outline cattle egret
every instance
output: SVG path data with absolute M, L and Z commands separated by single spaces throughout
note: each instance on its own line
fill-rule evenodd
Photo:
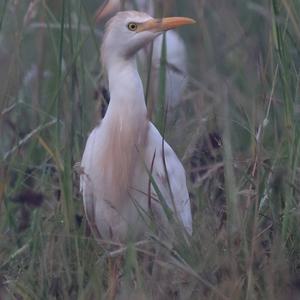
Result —
M 181 102 L 183 98 L 183 94 L 187 84 L 187 57 L 185 44 L 181 37 L 174 31 L 170 31 L 165 35 L 166 53 L 165 103 L 167 108 L 173 108 Z M 149 57 L 152 52 L 151 67 L 150 94 L 155 99 L 159 93 L 159 77 L 162 53 L 163 37 L 161 34 L 159 37 L 154 40 L 152 50 L 150 46 L 144 48 L 138 53 L 138 57 L 143 69 L 144 76 L 146 79 L 148 74 L 145 67 L 149 61 Z M 96 20 L 99 21 L 107 18 L 123 8 L 129 10 L 136 6 L 137 9 L 150 15 L 154 15 L 154 0 L 138 0 L 134 1 L 114 0 L 107 0 L 98 10 L 96 14 Z
M 149 215 L 161 232 L 168 233 L 171 227 L 166 212 L 166 207 L 171 211 L 175 221 L 183 225 L 188 234 L 192 234 L 192 221 L 189 194 L 187 189 L 185 172 L 181 163 L 172 149 L 164 140 L 156 128 L 147 118 L 147 111 L 142 83 L 138 73 L 135 56 L 138 50 L 167 30 L 180 26 L 195 23 L 193 19 L 180 17 L 155 19 L 144 13 L 133 11 L 118 12 L 108 23 L 105 32 L 101 50 L 101 56 L 102 62 L 108 74 L 108 80 L 111 99 L 105 116 L 97 127 L 91 133 L 88 138 L 82 160 L 81 187 L 86 215 L 91 226 L 101 238 L 114 240 L 122 242 L 131 239 L 138 240 L 149 230 Z

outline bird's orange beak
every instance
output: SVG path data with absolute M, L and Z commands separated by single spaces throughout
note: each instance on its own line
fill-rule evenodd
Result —
M 105 19 L 107 19 L 107 18 L 121 9 L 121 1 L 116 1 L 106 0 L 104 4 L 100 6 L 96 12 L 95 17 L 95 21 L 96 23 L 100 22 Z
M 154 31 L 158 32 L 165 31 L 179 27 L 185 25 L 195 24 L 197 22 L 196 21 L 190 18 L 182 17 L 166 17 L 168 18 L 156 19 L 152 19 L 148 21 L 141 23 L 138 24 L 137 32 L 140 32 L 148 30 L 149 31 Z

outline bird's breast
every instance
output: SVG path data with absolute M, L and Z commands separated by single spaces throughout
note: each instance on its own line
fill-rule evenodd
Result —
M 100 174 L 95 178 L 98 178 L 98 182 L 93 183 L 97 186 L 102 186 L 102 198 L 116 206 L 122 206 L 124 203 L 123 199 L 128 195 L 128 191 L 131 185 L 135 167 L 139 160 L 144 146 L 144 138 L 147 126 L 146 120 L 130 120 L 116 117 L 116 118 L 103 122 L 103 131 L 101 135 L 101 149 L 99 149 L 97 163 Z

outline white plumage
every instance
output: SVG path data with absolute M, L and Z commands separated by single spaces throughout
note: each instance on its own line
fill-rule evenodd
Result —
M 154 217 L 154 222 L 162 232 L 169 234 L 170 225 L 162 204 L 150 179 L 150 172 L 169 208 L 175 217 L 184 227 L 188 233 L 192 234 L 192 218 L 184 168 L 172 149 L 165 141 L 152 123 L 148 121 L 143 88 L 137 69 L 135 55 L 138 50 L 155 38 L 163 31 L 187 24 L 192 24 L 193 20 L 186 18 L 167 18 L 160 20 L 154 19 L 144 13 L 132 11 L 130 12 L 121 12 L 111 19 L 106 29 L 101 51 L 103 64 L 107 70 L 111 100 L 106 114 L 100 124 L 93 130 L 88 138 L 81 164 L 82 168 L 81 183 L 85 209 L 88 220 L 93 228 L 102 238 L 122 241 L 141 238 L 149 229 L 150 216 Z

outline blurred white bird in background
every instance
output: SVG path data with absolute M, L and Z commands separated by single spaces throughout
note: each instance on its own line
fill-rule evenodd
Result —
M 183 225 L 188 233 L 192 234 L 192 220 L 189 195 L 187 189 L 185 172 L 181 163 L 172 149 L 164 140 L 153 124 L 148 119 L 142 82 L 138 73 L 135 56 L 138 50 L 142 48 L 156 38 L 163 32 L 180 26 L 195 23 L 192 19 L 179 17 L 155 19 L 142 12 L 128 11 L 120 12 L 109 21 L 105 31 L 101 51 L 102 63 L 108 74 L 109 89 L 111 99 L 105 116 L 99 125 L 93 130 L 88 138 L 82 160 L 81 188 L 83 195 L 85 209 L 88 220 L 92 227 L 102 238 L 123 241 L 141 238 L 149 229 L 149 223 L 154 221 L 159 231 L 169 236 L 170 222 L 167 210 L 171 211 L 174 217 L 173 221 Z
M 165 107 L 168 109 L 172 109 L 184 99 L 183 95 L 187 84 L 187 57 L 185 44 L 180 35 L 173 31 L 168 31 L 165 36 L 166 54 L 166 60 L 164 63 L 166 64 L 165 93 Z M 138 60 L 140 63 L 142 74 L 144 81 L 147 81 L 148 72 L 147 68 L 150 61 L 151 61 L 150 91 L 149 96 L 154 98 L 154 106 L 156 105 L 155 101 L 158 97 L 159 93 L 159 85 L 161 61 L 162 56 L 163 36 L 161 35 L 153 41 L 153 49 L 150 44 L 149 44 L 138 53 Z M 136 9 L 153 16 L 155 12 L 155 0 L 108 0 L 97 10 L 96 19 L 98 21 L 104 20 L 113 15 L 117 12 L 124 9 L 127 10 Z M 168 1 L 163 1 L 165 6 Z M 161 0 L 156 0 L 160 4 Z M 152 59 L 150 57 L 152 53 Z

